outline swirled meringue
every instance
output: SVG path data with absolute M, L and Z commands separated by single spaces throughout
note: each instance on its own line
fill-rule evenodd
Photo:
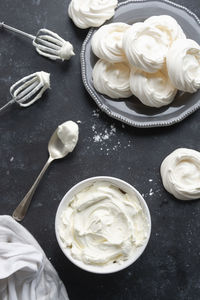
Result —
M 108 96 L 112 98 L 118 99 L 119 98 L 127 98 L 131 96 L 132 94 L 130 90 L 129 79 L 130 74 L 130 70 L 129 66 L 125 63 L 117 63 L 113 64 L 101 59 L 95 64 L 93 71 L 93 82 L 95 89 L 99 92 Z
M 123 37 L 123 42 L 122 44 L 127 58 L 130 64 L 146 72 L 153 73 L 162 68 L 164 64 L 166 55 L 168 50 L 168 39 L 163 35 L 162 31 L 157 28 L 146 23 L 140 23 L 142 22 L 133 24 L 124 34 Z
M 98 27 L 102 25 L 105 21 L 109 19 L 114 15 L 118 2 L 117 0 L 72 0 L 68 8 L 68 13 L 70 17 L 73 21 L 77 27 L 84 29 L 85 28 L 94 27 Z
M 98 29 L 93 36 L 91 43 L 94 54 L 98 57 L 114 63 L 119 62 L 125 61 L 126 59 L 125 53 L 122 49 L 122 40 L 124 32 L 129 28 L 130 28 L 130 25 L 123 23 L 118 22 L 120 23 L 113 23 L 106 25 L 103 26 Z
M 159 71 L 155 73 L 147 73 L 132 67 L 130 77 L 130 89 L 135 96 L 145 105 L 152 107 L 159 107 L 164 106 L 170 104 L 173 100 L 175 96 L 177 91 L 172 84 L 169 79 L 165 71 Z
M 176 87 L 178 89 L 185 92 L 193 93 L 197 91 L 200 87 L 200 46 L 194 41 L 190 39 L 179 39 L 174 42 L 170 48 L 168 52 L 166 61 L 167 65 L 168 73 L 171 80 Z
M 166 40 L 168 40 L 168 45 L 169 47 L 172 43 L 174 41 L 178 39 L 186 39 L 186 37 L 181 27 L 174 18 L 168 15 L 162 15 L 158 16 L 153 16 L 145 20 L 144 23 L 155 27 L 162 31 L 162 32 L 165 36 Z
M 59 229 L 60 236 L 65 246 L 70 248 L 72 256 L 86 264 L 95 265 L 108 265 L 114 263 L 119 264 L 133 256 L 138 248 L 145 244 L 149 230 L 149 222 L 138 200 L 136 195 L 123 192 L 118 188 L 110 183 L 104 181 L 97 183 L 97 182 L 81 191 L 73 197 L 68 205 L 61 215 L 61 223 Z
M 185 200 L 200 199 L 200 152 L 191 149 L 183 148 L 179 148 L 174 151 L 169 155 L 165 158 L 161 165 L 161 175 L 164 187 L 170 193 L 175 197 L 180 200 Z

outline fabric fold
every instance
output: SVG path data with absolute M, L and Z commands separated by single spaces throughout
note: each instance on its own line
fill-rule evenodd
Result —
M 30 233 L 22 225 L 18 223 L 10 216 L 0 216 L 0 290 L 1 300 L 69 300 L 66 290 L 56 271 L 46 256 L 44 252 L 38 243 Z

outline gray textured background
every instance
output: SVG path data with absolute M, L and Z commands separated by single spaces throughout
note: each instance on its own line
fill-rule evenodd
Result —
M 71 300 L 123 300 L 180 299 L 195 300 L 200 299 L 200 246 L 199 242 L 200 222 L 200 201 L 185 203 L 177 201 L 164 190 L 159 173 L 159 167 L 164 157 L 178 147 L 188 147 L 199 150 L 200 146 L 199 130 L 200 110 L 179 124 L 169 128 L 148 129 L 144 130 L 131 128 L 109 118 L 99 111 L 85 90 L 81 81 L 79 53 L 87 31 L 76 28 L 67 16 L 67 8 L 69 1 L 43 0 L 0 0 L 0 19 L 13 26 L 34 34 L 40 28 L 45 27 L 56 32 L 73 43 L 76 54 L 70 61 L 62 64 L 45 59 L 37 54 L 28 40 L 4 31 L 0 32 L 0 84 L 1 90 L 0 105 L 9 100 L 9 87 L 16 81 L 24 76 L 40 70 L 51 72 L 51 89 L 41 101 L 25 110 L 15 106 L 0 115 L 0 187 L 1 191 L 0 214 L 10 214 L 28 190 L 48 157 L 47 144 L 52 132 L 61 123 L 70 119 L 75 121 L 80 120 L 80 139 L 76 150 L 65 159 L 54 163 L 47 172 L 36 193 L 28 214 L 23 224 L 35 236 L 60 275 L 66 286 Z M 54 219 L 58 204 L 68 189 L 81 180 L 96 175 L 108 175 L 118 177 L 134 185 L 145 197 L 152 216 L 152 235 L 147 249 L 138 261 L 127 269 L 118 273 L 104 276 L 91 274 L 78 269 L 65 258 L 57 244 L 54 231 Z M 199 0 L 179 0 L 175 2 L 185 5 L 192 10 L 200 17 Z M 95 135 L 105 134 L 106 130 L 111 134 L 110 139 L 102 142 L 94 142 Z M 115 133 L 111 126 L 117 129 Z

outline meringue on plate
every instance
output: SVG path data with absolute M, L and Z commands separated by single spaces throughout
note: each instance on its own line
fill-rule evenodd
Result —
M 153 107 L 161 107 L 170 104 L 173 100 L 177 92 L 176 88 L 172 84 L 169 79 L 167 74 L 164 70 L 153 73 L 147 73 L 132 67 L 130 77 L 130 88 L 133 94 L 145 105 Z
M 117 0 L 72 0 L 69 5 L 68 10 L 69 17 L 71 18 L 76 26 L 83 29 L 85 28 L 94 27 L 98 27 L 102 25 L 105 21 L 109 19 L 114 15 L 118 2 Z
M 98 92 L 106 95 L 110 97 L 115 99 L 122 98 L 127 98 L 131 96 L 132 94 L 130 90 L 129 79 L 130 74 L 130 70 L 129 66 L 125 63 L 117 63 L 113 64 L 101 59 L 99 60 L 98 60 L 94 67 L 93 72 L 93 83 L 95 88 Z
M 185 200 L 200 199 L 200 152 L 191 149 L 183 148 L 179 148 L 174 151 L 166 157 L 163 161 L 161 165 L 161 175 L 164 187 L 170 193 L 175 197 L 180 200 Z
M 101 58 L 113 63 L 125 61 L 126 57 L 124 52 L 122 48 L 122 40 L 124 32 L 131 26 L 127 24 L 119 22 L 120 23 L 113 23 L 100 27 L 95 33 L 92 38 L 91 44 L 93 52 L 97 57 Z
M 162 31 L 163 35 L 164 35 L 166 40 L 168 40 L 168 45 L 169 47 L 172 43 L 174 41 L 178 39 L 186 39 L 186 37 L 181 27 L 174 18 L 168 15 L 160 15 L 158 16 L 154 16 L 150 17 L 144 21 L 144 23 L 155 27 L 156 28 Z
M 153 26 L 149 25 L 145 23 L 140 22 L 134 24 L 124 33 L 123 37 L 123 41 L 122 45 L 128 60 L 131 65 L 149 73 L 153 73 L 159 70 L 163 67 L 168 49 L 169 43 L 168 45 L 168 40 L 162 32 L 161 30 Z
M 168 52 L 166 61 L 167 65 L 168 72 L 170 79 L 176 87 L 178 89 L 185 92 L 193 93 L 197 91 L 200 87 L 200 47 L 194 40 L 188 39 L 178 39 L 173 43 Z

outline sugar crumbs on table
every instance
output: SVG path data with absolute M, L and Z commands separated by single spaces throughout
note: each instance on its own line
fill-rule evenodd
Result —
M 100 110 L 98 109 L 94 110 L 93 111 L 92 116 L 97 117 L 99 117 L 100 113 Z
M 11 157 L 10 160 L 10 162 L 13 162 L 14 158 L 15 157 Z
M 152 187 L 149 192 L 149 196 L 152 196 L 154 193 Z
M 113 124 L 112 126 L 111 124 L 110 129 L 106 129 L 102 132 L 97 132 L 96 127 L 96 126 L 94 123 L 92 126 L 92 131 L 93 131 L 95 135 L 93 137 L 94 142 L 102 142 L 110 139 L 110 137 L 115 135 L 116 131 L 116 129 Z

